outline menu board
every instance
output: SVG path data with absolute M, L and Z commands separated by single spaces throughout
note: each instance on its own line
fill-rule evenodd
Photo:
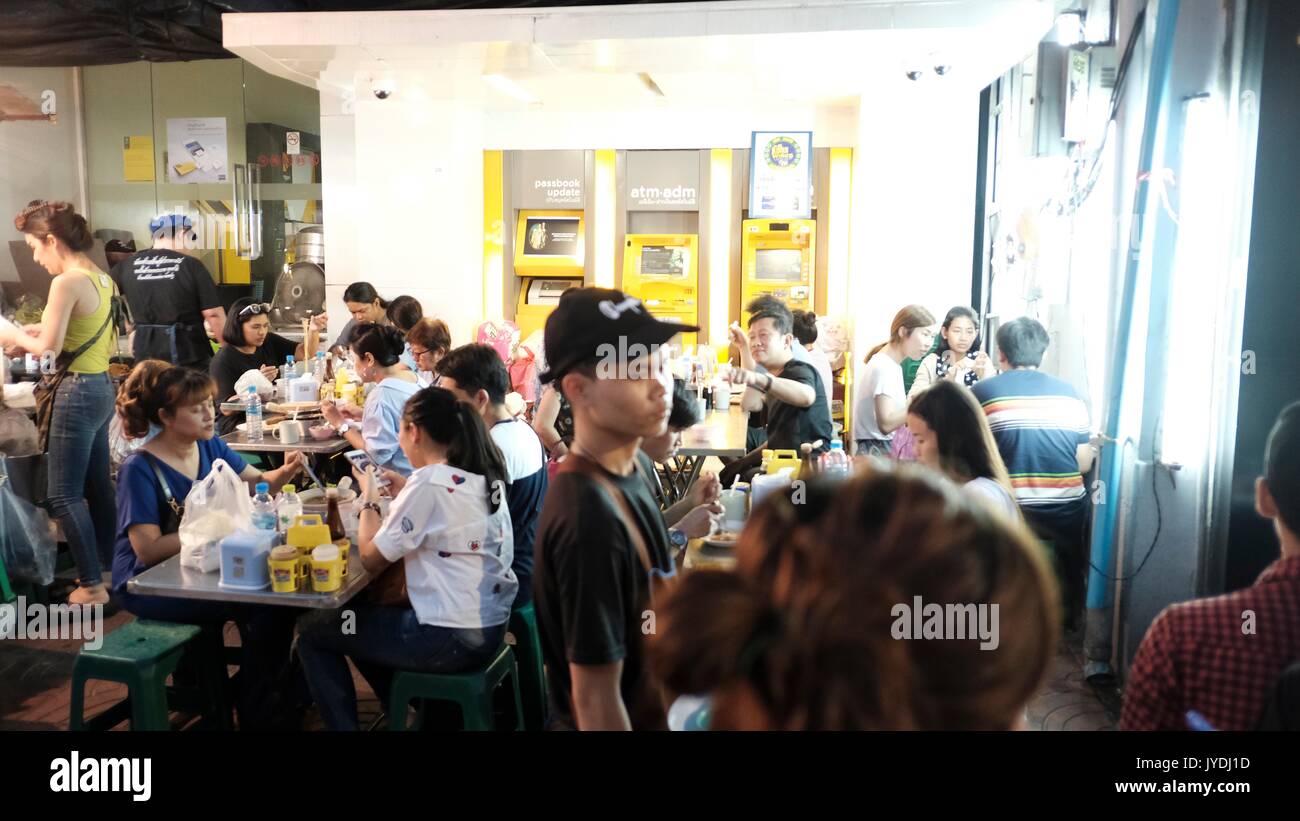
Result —
M 749 218 L 810 218 L 812 210 L 811 199 L 813 157 L 812 152 L 812 132 L 768 132 L 756 131 L 751 134 L 749 212 Z

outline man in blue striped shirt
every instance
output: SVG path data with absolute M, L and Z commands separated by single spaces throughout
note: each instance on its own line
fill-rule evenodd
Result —
M 979 382 L 971 388 L 985 411 L 1002 458 L 1006 464 L 1020 509 L 1036 534 L 1053 542 L 1064 589 L 1068 625 L 1072 626 L 1081 602 L 1086 552 L 1085 530 L 1090 510 L 1083 475 L 1090 471 L 1095 453 L 1089 442 L 1090 421 L 1087 407 L 1071 384 L 1038 371 L 1049 342 L 1047 330 L 1034 319 L 1022 317 L 1002 325 L 996 334 L 1000 375 Z

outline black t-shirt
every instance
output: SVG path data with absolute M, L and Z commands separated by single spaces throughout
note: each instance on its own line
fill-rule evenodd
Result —
M 154 358 L 205 369 L 212 355 L 201 312 L 221 306 L 220 299 L 212 277 L 200 260 L 170 249 L 151 249 L 134 254 L 115 265 L 110 273 L 127 302 L 136 326 L 133 348 L 134 359 Z M 178 324 L 182 326 L 175 329 L 174 342 L 169 327 Z
M 614 501 L 587 476 L 561 468 L 546 497 L 535 544 L 534 597 L 546 664 L 556 709 L 571 723 L 572 686 L 569 664 L 600 665 L 623 661 L 620 689 L 634 729 L 661 729 L 664 721 L 663 712 L 644 665 L 643 626 L 650 623 L 650 581 Z M 625 477 L 607 474 L 626 497 L 655 568 L 668 573 L 674 569 L 662 516 L 644 478 L 635 471 Z
M 224 345 L 211 361 L 210 372 L 217 384 L 216 402 L 226 401 L 235 394 L 235 384 L 246 371 L 260 368 L 265 365 L 283 366 L 286 357 L 295 353 L 297 344 L 274 333 L 269 333 L 263 345 L 251 354 L 246 354 L 229 344 Z M 232 432 L 243 419 L 243 413 L 230 416 L 218 415 L 218 432 L 223 435 Z
M 823 444 L 819 452 L 829 449 L 832 433 L 826 395 L 819 375 L 811 364 L 797 360 L 791 360 L 784 367 L 778 377 L 812 386 L 817 396 L 811 406 L 802 408 L 779 401 L 769 394 L 766 400 L 767 419 L 766 424 L 768 449 L 790 449 L 798 451 L 801 444 L 822 440 Z

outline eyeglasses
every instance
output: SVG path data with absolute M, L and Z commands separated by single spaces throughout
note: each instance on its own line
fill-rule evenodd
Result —
M 413 357 L 418 358 L 430 353 L 432 352 L 427 349 L 420 350 L 413 347 L 411 349 L 411 353 Z
M 265 314 L 269 315 L 271 311 L 271 305 L 264 303 L 253 303 L 244 308 L 239 312 L 238 316 L 242 316 L 246 314 L 256 315 Z

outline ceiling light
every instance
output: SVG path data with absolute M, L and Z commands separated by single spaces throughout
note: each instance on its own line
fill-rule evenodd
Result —
M 1055 20 L 1055 36 L 1057 43 L 1063 46 L 1073 46 L 1083 41 L 1084 37 L 1083 17 L 1080 11 L 1068 11 L 1060 14 Z

